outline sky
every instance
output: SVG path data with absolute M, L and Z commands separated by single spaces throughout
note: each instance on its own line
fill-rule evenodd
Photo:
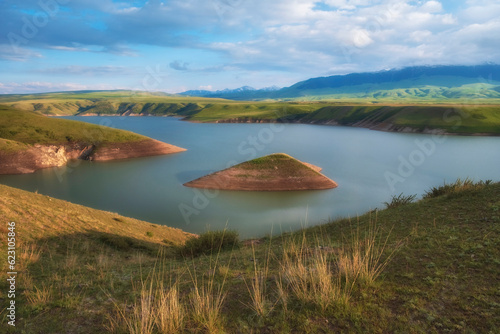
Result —
M 0 0 L 0 94 L 97 89 L 130 89 L 176 93 L 194 89 L 214 90 L 246 86 L 261 88 L 273 86 L 285 87 L 308 78 L 358 72 L 367 72 L 418 65 L 471 65 L 487 63 L 500 63 L 500 0 L 416 1 L 373 0 L 135 0 Z

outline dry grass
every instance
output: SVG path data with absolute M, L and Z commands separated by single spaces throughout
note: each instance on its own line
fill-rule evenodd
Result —
M 346 280 L 362 282 L 369 284 L 373 283 L 382 272 L 401 245 L 401 243 L 391 248 L 391 252 L 384 258 L 384 255 L 391 232 L 389 231 L 384 239 L 382 236 L 382 232 L 376 222 L 370 219 L 367 230 L 361 231 L 359 227 L 351 233 L 350 240 L 340 253 L 337 264 L 339 272 L 344 275 Z
M 185 309 L 180 300 L 179 286 L 176 284 L 167 289 L 163 289 L 163 282 L 162 282 L 159 289 L 156 294 L 156 301 L 154 313 L 155 313 L 155 323 L 158 329 L 162 333 L 170 333 L 172 334 L 181 332 L 183 330 L 185 319 Z
M 25 291 L 25 295 L 27 300 L 31 305 L 38 306 L 42 306 L 46 305 L 51 301 L 52 297 L 52 287 L 50 286 L 46 286 L 42 285 L 41 289 L 35 285 L 33 285 L 34 289 L 30 291 Z
M 268 277 L 269 271 L 270 249 L 271 243 L 269 243 L 269 247 L 266 255 L 264 267 L 262 268 L 258 268 L 258 259 L 256 258 L 254 245 L 252 243 L 252 249 L 254 269 L 254 273 L 250 283 L 250 285 L 245 279 L 245 283 L 252 302 L 249 306 L 259 317 L 265 318 L 271 313 L 273 309 L 276 304 L 273 305 L 268 298 L 268 293 L 266 290 L 266 284 Z
M 66 269 L 74 269 L 79 261 L 79 259 L 78 255 L 74 254 L 70 254 L 68 253 L 65 259 L 65 265 Z
M 190 296 L 191 305 L 192 307 L 191 311 L 195 322 L 203 328 L 209 333 L 216 333 L 222 330 L 222 308 L 225 297 L 226 299 L 226 294 L 223 289 L 223 286 L 215 284 L 213 280 L 209 280 L 205 285 L 203 281 L 200 285 L 195 279 L 193 290 Z
M 140 295 L 139 299 L 135 301 L 131 308 L 127 305 L 123 306 L 123 307 L 114 302 L 116 310 L 116 317 L 110 317 L 110 329 L 113 331 L 125 327 L 126 331 L 131 334 L 149 334 L 153 333 L 155 323 L 154 306 L 153 279 L 148 281 L 141 281 L 141 287 L 139 291 Z M 107 295 L 111 298 L 111 295 Z
M 333 305 L 338 304 L 345 304 L 349 300 L 352 287 L 352 282 L 347 279 L 343 283 L 341 277 L 334 272 L 334 267 L 328 257 L 327 253 L 320 250 L 316 250 L 311 253 L 306 247 L 307 241 L 304 235 L 300 243 L 292 241 L 284 247 L 283 258 L 281 265 L 280 280 L 278 284 L 278 290 L 280 295 L 286 297 L 287 295 L 283 288 L 283 282 L 285 282 L 292 295 L 302 304 L 313 304 L 317 306 L 324 312 Z
M 41 252 L 41 249 L 34 243 L 25 244 L 21 244 L 17 246 L 18 252 L 17 251 L 19 261 L 18 264 L 18 270 L 22 270 L 26 268 L 30 265 L 35 263 L 39 261 Z
M 226 276 L 223 276 L 222 281 L 218 281 L 216 276 L 219 266 L 219 259 L 221 252 L 221 246 L 220 246 L 214 261 L 213 256 L 210 256 L 210 261 L 208 275 L 208 279 L 205 280 L 204 275 L 199 281 L 194 260 L 192 269 L 186 264 L 186 268 L 189 273 L 193 287 L 189 297 L 193 319 L 196 324 L 201 327 L 209 333 L 216 333 L 221 332 L 223 327 L 222 320 L 222 309 L 227 293 L 224 289 L 227 277 L 228 271 L 226 271 Z

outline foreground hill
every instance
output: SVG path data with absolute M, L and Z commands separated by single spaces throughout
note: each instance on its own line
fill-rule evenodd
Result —
M 387 205 L 392 208 L 370 213 L 352 220 L 339 220 L 291 234 L 236 243 L 232 232 L 205 234 L 180 246 L 188 236 L 179 231 L 84 207 L 0 185 L 0 219 L 5 222 L 16 222 L 16 329 L 7 326 L 8 284 L 6 280 L 0 281 L 2 318 L 2 328 L 9 333 L 95 333 L 206 332 L 249 333 L 392 333 L 397 332 L 420 333 L 496 333 L 500 328 L 498 278 L 500 274 L 500 184 L 459 182 L 430 190 L 425 199 L 412 203 L 400 195 Z M 7 273 L 6 244 L 2 242 L 2 271 Z M 189 249 L 208 254 L 190 258 Z M 2 233 L 7 236 L 7 225 L 3 224 Z
M 81 122 L 50 118 L 31 112 L 18 110 L 0 105 L 0 174 L 30 173 L 38 169 L 65 165 L 69 159 L 83 159 L 101 161 L 174 153 L 184 151 L 184 149 L 130 132 Z

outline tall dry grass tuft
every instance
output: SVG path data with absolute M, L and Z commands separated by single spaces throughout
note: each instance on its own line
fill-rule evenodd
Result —
M 45 305 L 51 301 L 52 299 L 52 286 L 46 286 L 42 285 L 41 289 L 35 285 L 33 285 L 34 289 L 30 291 L 26 291 L 25 293 L 27 301 L 31 304 L 37 306 L 41 305 Z
M 37 245 L 32 243 L 30 244 L 22 244 L 17 248 L 19 248 L 18 257 L 20 258 L 20 262 L 23 266 L 23 268 L 29 265 L 37 262 L 40 258 L 41 251 L 37 246 Z
M 224 286 L 226 281 L 228 271 L 224 270 L 226 275 L 223 276 L 222 282 L 218 282 L 216 275 L 219 268 L 219 252 L 214 260 L 210 257 L 210 267 L 207 280 L 203 275 L 200 281 L 197 274 L 193 258 L 193 270 L 187 267 L 193 287 L 189 297 L 191 308 L 191 312 L 194 322 L 203 328 L 209 333 L 219 333 L 222 329 L 222 307 L 227 294 L 224 290 Z
M 217 233 L 219 240 L 232 240 L 228 245 L 223 242 L 211 243 L 209 248 L 210 250 L 208 280 L 203 275 L 201 280 L 198 279 L 194 257 L 192 257 L 192 270 L 188 264 L 186 268 L 190 276 L 193 287 L 191 294 L 189 296 L 192 314 L 194 322 L 203 328 L 209 333 L 217 333 L 223 331 L 223 320 L 222 307 L 227 294 L 225 290 L 225 285 L 229 272 L 229 265 L 232 260 L 234 247 L 238 247 L 238 243 L 232 238 L 238 235 L 233 231 L 229 231 L 226 227 L 224 230 Z M 231 254 L 227 266 L 220 266 L 219 259 L 222 250 L 231 247 Z M 218 279 L 217 274 L 219 271 L 222 275 L 222 279 Z M 229 233 L 229 238 L 226 238 L 226 233 Z M 213 248 L 215 244 L 216 248 Z
M 252 301 L 249 306 L 258 316 L 263 318 L 269 315 L 275 307 L 276 303 L 272 304 L 269 300 L 266 288 L 266 284 L 269 274 L 269 264 L 271 253 L 271 240 L 270 238 L 268 250 L 266 254 L 265 263 L 263 268 L 259 268 L 257 264 L 258 262 L 255 252 L 255 248 L 252 243 L 252 249 L 254 269 L 254 274 L 250 284 L 245 280 L 246 286 Z
M 183 330 L 185 314 L 184 306 L 181 304 L 178 284 L 175 284 L 167 289 L 163 289 L 163 281 L 156 295 L 156 301 L 154 309 L 156 326 L 161 333 L 178 333 Z
M 178 283 L 172 283 L 171 279 L 165 279 L 167 270 L 163 263 L 156 263 L 145 279 L 141 279 L 141 283 L 138 287 L 133 284 L 133 290 L 140 293 L 140 298 L 135 302 L 130 311 L 127 305 L 123 307 L 114 302 L 116 311 L 116 315 L 110 317 L 110 325 L 108 329 L 113 332 L 125 328 L 129 333 L 133 334 L 140 333 L 144 334 L 155 333 L 178 333 L 183 330 L 185 315 L 185 310 L 181 302 Z M 163 255 L 159 253 L 159 259 Z M 165 282 L 169 283 L 165 288 Z M 113 300 L 110 294 L 106 293 Z
M 203 282 L 200 285 L 195 279 L 194 283 L 194 287 L 190 297 L 192 309 L 193 320 L 202 327 L 209 333 L 218 333 L 222 328 L 222 308 L 226 293 L 223 292 L 223 286 L 217 285 L 211 278 L 207 283 Z
M 385 238 L 383 237 L 380 225 L 370 219 L 369 226 L 366 231 L 361 231 L 359 227 L 352 233 L 347 247 L 344 247 L 339 255 L 337 263 L 339 272 L 348 280 L 361 282 L 370 284 L 374 282 L 386 267 L 401 244 L 396 245 L 391 252 L 384 257 L 386 252 L 391 231 L 388 232 Z
M 289 293 L 287 289 L 282 275 L 280 273 L 277 280 L 276 281 L 276 285 L 278 298 L 277 303 L 281 303 L 281 304 L 285 317 L 288 312 Z
M 128 315 L 125 310 L 120 310 L 120 316 L 124 323 L 127 329 L 130 334 L 149 334 L 153 333 L 154 325 L 154 317 L 153 308 L 154 310 L 153 301 L 153 297 L 151 289 L 145 288 L 143 286 L 143 290 L 141 290 L 139 301 L 136 301 L 133 306 L 131 311 Z
M 282 282 L 286 283 L 292 295 L 304 304 L 313 304 L 317 306 L 324 312 L 333 305 L 346 304 L 349 300 L 352 288 L 352 282 L 346 279 L 342 280 L 341 276 L 334 273 L 334 267 L 328 257 L 328 253 L 322 250 L 318 247 L 312 250 L 306 247 L 307 243 L 305 235 L 303 235 L 301 244 L 292 241 L 284 247 L 283 259 L 281 265 L 280 279 L 278 285 L 278 291 L 285 299 L 287 296 L 283 289 Z

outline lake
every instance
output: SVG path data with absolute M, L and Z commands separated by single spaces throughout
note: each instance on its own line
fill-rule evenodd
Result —
M 354 217 L 376 208 L 384 208 L 384 202 L 401 193 L 422 195 L 432 187 L 461 178 L 500 181 L 500 137 L 475 137 L 423 135 L 382 132 L 359 128 L 299 124 L 208 124 L 184 122 L 172 117 L 63 117 L 133 131 L 187 149 L 186 152 L 171 155 L 101 163 L 82 161 L 72 162 L 66 167 L 41 170 L 33 174 L 0 176 L 0 183 L 112 212 L 197 233 L 226 227 L 238 230 L 243 238 L 247 238 L 279 233 L 326 222 L 330 219 L 341 217 Z M 279 152 L 286 153 L 300 160 L 322 167 L 322 173 L 338 183 L 338 188 L 329 190 L 286 192 L 244 192 L 203 190 L 184 187 L 182 184 L 207 174 L 256 157 Z

